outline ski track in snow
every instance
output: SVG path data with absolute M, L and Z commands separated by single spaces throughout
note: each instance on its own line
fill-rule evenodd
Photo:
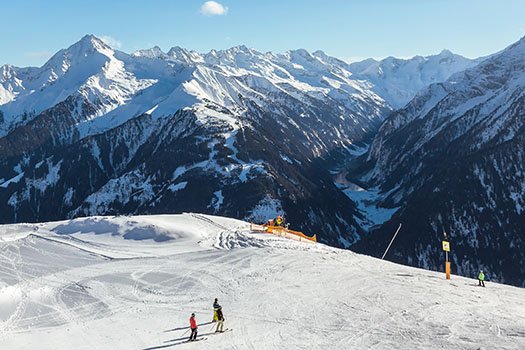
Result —
M 80 219 L 57 223 L 0 226 L 0 341 L 3 349 L 165 349 L 191 347 L 184 341 L 189 337 L 188 320 L 190 314 L 195 311 L 199 324 L 200 349 L 424 349 L 525 349 L 525 290 L 488 282 L 486 289 L 477 287 L 477 281 L 455 276 L 447 282 L 442 274 L 398 265 L 330 247 L 292 241 L 266 234 L 251 233 L 247 224 L 240 221 L 197 214 L 178 215 Z M 161 242 L 123 239 L 135 227 L 148 228 L 173 239 Z M 211 304 L 217 296 L 225 312 L 225 327 L 234 330 L 215 336 Z M 116 224 L 117 232 L 107 232 L 108 223 Z

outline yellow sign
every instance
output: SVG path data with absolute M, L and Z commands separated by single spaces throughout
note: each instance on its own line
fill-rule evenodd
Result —
M 443 246 L 443 251 L 450 252 L 450 243 L 448 241 L 444 241 L 442 242 Z

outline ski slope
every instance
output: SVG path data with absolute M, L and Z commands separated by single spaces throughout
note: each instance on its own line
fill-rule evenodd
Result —
M 93 217 L 53 223 L 8 225 L 0 226 L 0 345 L 5 349 L 278 349 L 525 349 L 525 289 L 489 283 L 486 288 L 477 287 L 477 281 L 454 276 L 450 282 L 441 274 L 399 265 L 318 244 L 298 242 L 266 234 L 249 232 L 249 224 L 237 220 L 192 214 L 122 217 Z M 223 307 L 226 327 L 233 331 L 215 335 L 211 306 L 216 296 Z M 199 337 L 208 339 L 195 343 L 184 343 L 189 335 L 188 318 L 193 311 L 199 323 Z

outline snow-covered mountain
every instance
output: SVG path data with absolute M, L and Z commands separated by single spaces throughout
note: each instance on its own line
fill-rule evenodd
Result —
M 393 57 L 389 57 L 379 61 L 370 59 L 350 64 L 349 69 L 355 77 L 369 82 L 373 85 L 369 88 L 383 98 L 395 109 L 401 108 L 413 98 L 415 97 L 416 93 L 425 88 L 431 84 L 445 81 L 453 74 L 474 66 L 482 60 L 480 59 L 472 60 L 453 53 L 448 50 L 444 50 L 439 54 L 425 57 L 421 56 L 416 56 L 410 59 L 400 59 Z
M 0 185 L 1 221 L 6 222 L 57 219 L 81 215 L 129 213 L 172 212 L 196 210 L 262 220 L 283 211 L 296 226 L 314 233 L 324 231 L 326 240 L 336 244 L 348 244 L 359 237 L 359 228 L 352 222 L 353 204 L 333 185 L 329 172 L 319 164 L 334 150 L 349 148 L 371 136 L 390 107 L 383 98 L 368 89 L 366 83 L 352 79 L 349 71 L 331 61 L 323 62 L 302 49 L 283 54 L 261 53 L 243 46 L 201 54 L 176 47 L 165 53 L 158 48 L 139 51 L 131 55 L 112 49 L 96 37 L 89 35 L 70 47 L 57 53 L 41 68 L 2 67 L 0 118 Z
M 59 51 L 41 68 L 1 67 L 0 86 L 0 221 L 5 223 L 27 221 L 55 220 L 88 215 L 175 213 L 189 210 L 261 221 L 285 212 L 292 227 L 318 236 L 321 241 L 346 248 L 358 240 L 370 224 L 363 219 L 356 204 L 335 185 L 330 170 L 334 160 L 359 151 L 361 146 L 372 138 L 380 124 L 396 105 L 410 99 L 417 89 L 427 83 L 440 80 L 474 62 L 445 52 L 437 56 L 400 61 L 388 59 L 375 65 L 369 61 L 351 65 L 318 51 L 293 50 L 282 54 L 264 53 L 242 46 L 203 54 L 175 47 L 166 52 L 157 47 L 129 54 L 113 49 L 94 36 L 88 35 L 67 49 Z
M 483 268 L 499 281 L 525 286 L 525 244 L 523 227 L 525 227 L 525 107 L 525 37 L 518 42 L 483 61 L 479 65 L 456 74 L 443 83 L 434 84 L 423 90 L 407 105 L 393 114 L 383 123 L 367 154 L 361 158 L 361 168 L 354 171 L 353 177 L 360 177 L 361 185 L 371 188 L 379 188 L 383 198 L 382 205 L 397 209 L 392 219 L 365 239 L 358 247 L 364 251 L 381 253 L 398 224 L 402 222 L 404 227 L 393 250 L 392 258 L 397 261 L 434 269 L 442 266 L 439 243 L 445 229 L 452 241 L 452 261 L 458 273 L 467 275 Z
M 203 349 L 429 349 L 521 349 L 525 347 L 525 293 L 523 289 L 487 282 L 486 288 L 478 287 L 476 280 L 453 275 L 450 281 L 445 280 L 444 274 L 407 267 L 319 244 L 293 241 L 267 234 L 250 232 L 248 223 L 221 217 L 185 214 L 179 215 L 121 217 L 91 217 L 66 221 L 35 224 L 4 225 L 0 227 L 0 339 L 4 349 L 90 349 L 174 349 L 192 347 Z M 215 324 L 211 323 L 214 297 L 222 305 L 227 333 L 215 334 Z M 183 344 L 189 337 L 188 318 L 194 312 L 198 323 L 198 344 Z
M 72 114 L 76 123 L 81 123 L 103 115 L 126 103 L 139 92 L 153 85 L 157 80 L 138 77 L 132 72 L 125 69 L 125 57 L 116 52 L 100 40 L 91 35 L 85 37 L 67 49 L 59 51 L 41 68 L 18 68 L 8 65 L 1 67 L 0 88 L 0 102 L 4 120 L 1 124 L 2 137 L 19 125 L 30 121 L 45 111 L 59 104 L 67 101 L 73 104 L 76 109 Z M 90 111 L 80 108 L 82 104 L 89 105 Z

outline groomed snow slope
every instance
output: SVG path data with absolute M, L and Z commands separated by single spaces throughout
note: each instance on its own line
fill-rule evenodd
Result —
M 265 234 L 250 233 L 248 224 L 236 220 L 191 214 L 168 216 L 98 217 L 34 225 L 8 225 L 0 227 L 0 341 L 3 349 L 160 349 L 182 348 L 217 349 L 478 349 L 525 349 L 525 290 L 491 283 L 485 288 L 477 287 L 474 280 L 454 276 L 450 282 L 441 274 L 402 266 L 326 246 L 291 241 Z M 234 331 L 214 336 L 211 305 L 216 296 L 223 306 L 227 327 Z M 208 339 L 194 344 L 182 343 L 189 335 L 187 325 L 190 312 L 196 312 L 200 336 Z

